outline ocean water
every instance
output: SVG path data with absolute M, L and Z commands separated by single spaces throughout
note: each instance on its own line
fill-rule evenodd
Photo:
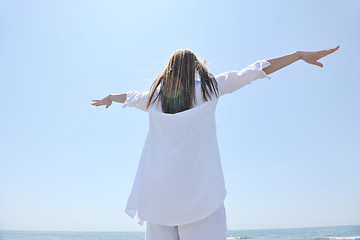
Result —
M 315 228 L 305 228 L 283 229 L 259 230 L 228 230 L 228 240 L 242 239 L 261 240 L 267 240 L 271 239 L 282 240 L 360 240 L 360 225 L 354 226 L 323 227 Z M 145 232 L 77 232 L 27 231 L 0 231 L 0 240 L 144 240 Z

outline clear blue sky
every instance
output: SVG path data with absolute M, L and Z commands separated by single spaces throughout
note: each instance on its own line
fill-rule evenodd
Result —
M 148 127 L 147 114 L 134 108 L 124 108 L 117 102 L 108 109 L 92 106 L 91 99 L 100 99 L 111 93 L 120 93 L 132 90 L 147 91 L 154 78 L 162 71 L 171 55 L 178 48 L 189 48 L 210 62 L 209 69 L 214 74 L 243 68 L 257 60 L 271 58 L 291 53 L 296 50 L 319 50 L 340 45 L 340 50 L 322 60 L 324 69 L 299 61 L 269 76 L 273 79 L 261 79 L 220 100 L 217 109 L 217 132 L 228 194 L 226 202 L 229 229 L 278 228 L 360 224 L 360 83 L 359 79 L 360 1 L 329 1 L 166 1 L 64 0 L 52 1 L 0 0 L 0 79 L 1 83 L 0 166 L 0 229 L 21 230 L 114 231 L 144 231 L 145 227 L 140 227 L 123 212 L 132 185 Z

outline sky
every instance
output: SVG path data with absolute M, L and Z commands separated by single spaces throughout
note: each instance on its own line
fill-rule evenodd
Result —
M 137 225 L 124 211 L 133 182 L 148 128 L 148 117 L 146 113 L 134 108 L 122 108 L 121 103 L 113 103 L 109 108 L 92 106 L 92 100 L 132 90 L 148 91 L 153 81 L 165 67 L 172 53 L 179 48 L 190 48 L 202 59 L 208 59 L 208 69 L 215 75 L 228 71 L 239 70 L 258 60 L 274 58 L 301 50 L 311 51 L 340 46 L 338 51 L 320 60 L 324 64 L 323 68 L 308 64 L 301 60 L 270 75 L 271 79 L 260 79 L 219 100 L 216 114 L 218 139 L 227 192 L 225 203 L 228 229 L 259 229 L 350 225 L 360 224 L 360 93 L 360 78 L 358 72 L 360 32 L 360 2 L 355 0 L 329 1 L 322 0 L 286 1 L 229 1 L 177 1 L 53 0 L 0 0 L 0 104 L 1 108 L 0 141 L 0 230 L 95 231 L 145 231 L 145 227 Z

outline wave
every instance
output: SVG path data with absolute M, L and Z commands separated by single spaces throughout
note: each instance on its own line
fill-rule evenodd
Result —
M 360 236 L 347 236 L 343 237 L 326 237 L 323 239 L 338 240 L 360 240 Z
M 227 240 L 240 239 L 249 239 L 246 237 L 227 237 Z

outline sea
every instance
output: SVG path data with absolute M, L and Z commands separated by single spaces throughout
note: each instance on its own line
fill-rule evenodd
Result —
M 268 240 L 272 239 L 281 240 L 360 240 L 360 225 L 354 225 L 352 226 L 320 227 L 312 228 L 273 229 L 261 230 L 229 230 L 227 239 L 230 240 L 240 239 L 259 240 Z M 0 230 L 0 240 L 144 240 L 145 234 L 144 232 L 75 232 L 41 231 L 20 231 Z

